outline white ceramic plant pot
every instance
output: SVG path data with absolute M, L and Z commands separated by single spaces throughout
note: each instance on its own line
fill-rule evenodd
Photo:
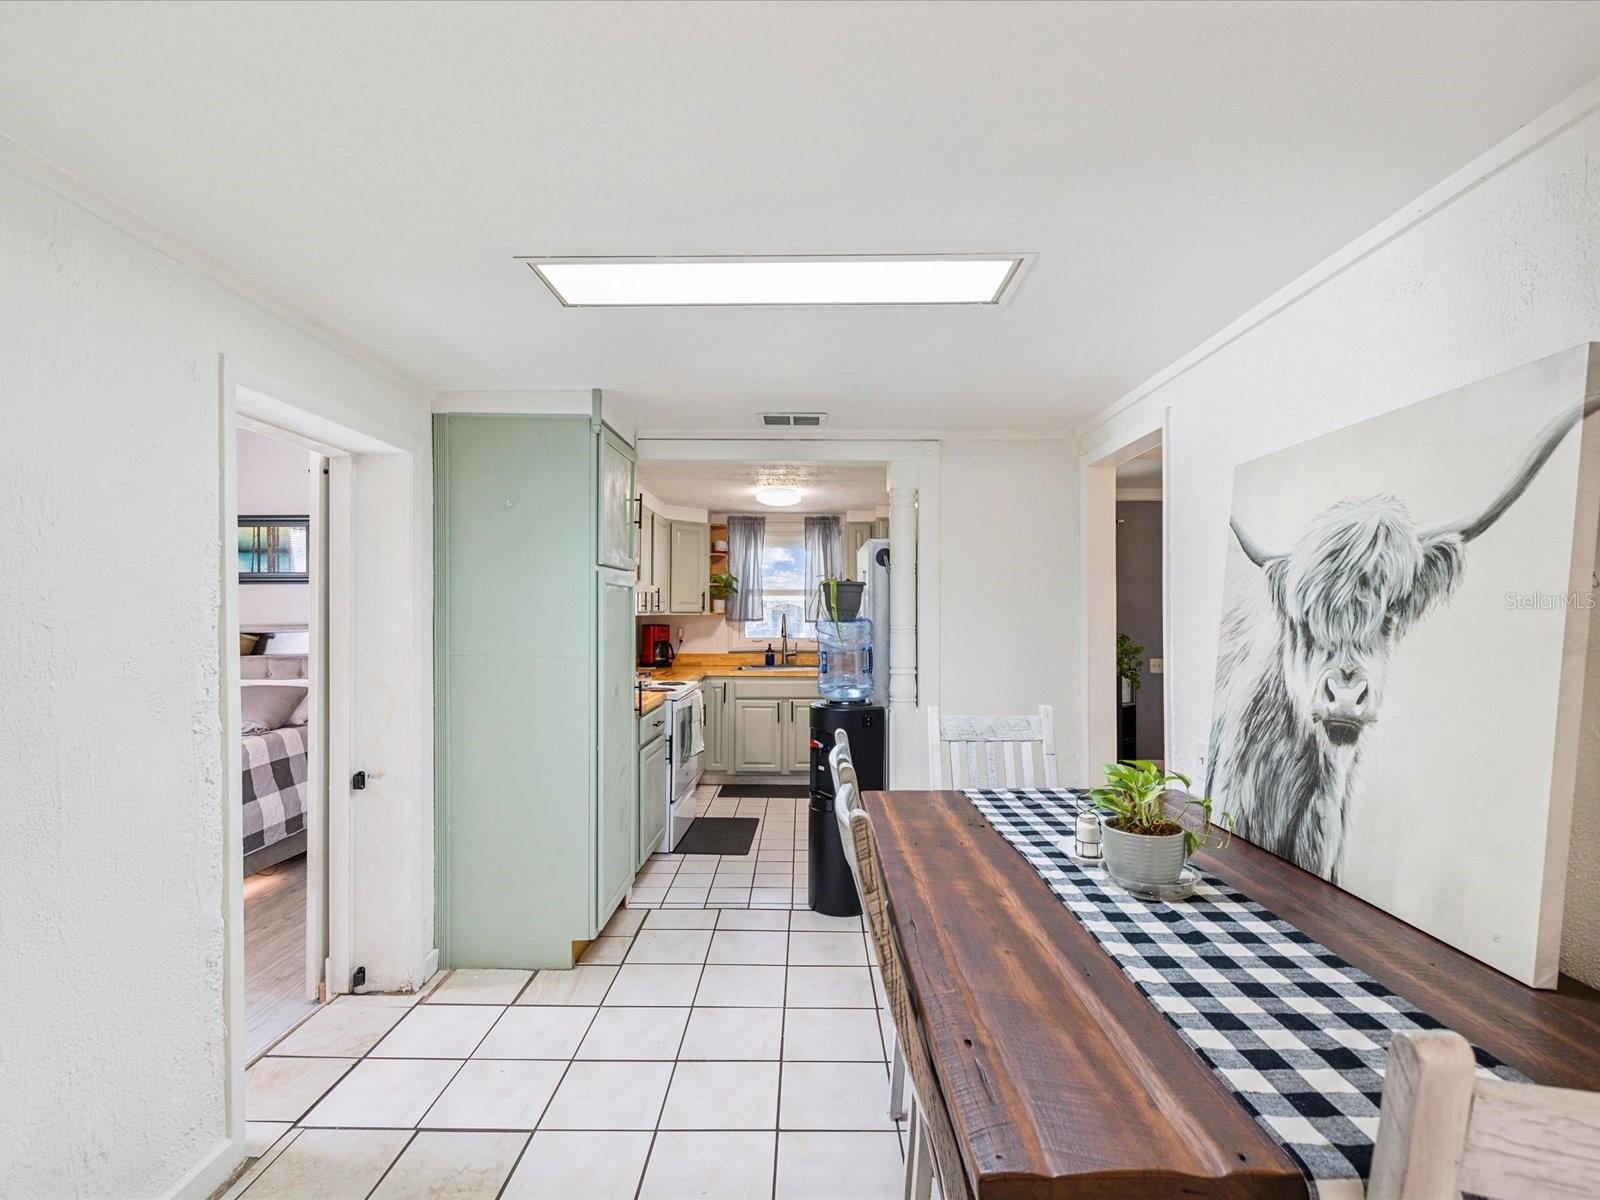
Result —
M 1106 867 L 1113 876 L 1127 883 L 1153 887 L 1173 885 L 1179 881 L 1186 861 L 1183 831 L 1167 835 L 1134 834 L 1117 829 L 1107 822 L 1103 827 L 1102 836 Z
M 726 600 L 722 599 L 714 599 L 712 602 L 712 612 L 718 614 L 725 613 L 726 609 Z

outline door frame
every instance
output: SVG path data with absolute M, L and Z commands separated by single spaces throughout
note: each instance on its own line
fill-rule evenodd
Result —
M 356 922 L 354 827 L 350 791 L 337 783 L 349 777 L 356 736 L 356 701 L 361 690 L 354 669 L 357 644 L 354 548 L 357 461 L 366 458 L 402 456 L 409 461 L 426 448 L 386 441 L 320 414 L 339 408 L 237 357 L 220 356 L 218 461 L 219 609 L 218 629 L 223 823 L 223 1012 L 226 1053 L 225 1092 L 226 1133 L 235 1163 L 245 1156 L 245 1029 L 241 748 L 237 733 L 241 723 L 238 594 L 236 548 L 238 466 L 236 429 L 251 428 L 324 455 L 328 465 L 326 673 L 326 771 L 327 946 L 325 968 L 328 996 L 347 990 Z M 410 509 L 401 506 L 382 520 L 409 529 Z M 394 913 L 396 923 L 409 920 L 410 914 Z M 431 790 L 431 773 L 420 781 Z
M 1170 638 L 1170 553 L 1166 502 L 1170 464 L 1166 413 L 1159 427 L 1128 435 L 1111 449 L 1102 447 L 1080 457 L 1080 556 L 1078 584 L 1083 639 L 1080 650 L 1085 665 L 1081 739 L 1090 768 L 1117 761 L 1118 711 L 1111 701 L 1115 696 L 1117 613 L 1116 562 L 1116 470 L 1119 465 L 1155 447 L 1162 447 L 1162 541 L 1161 568 L 1163 644 Z M 1170 739 L 1174 686 L 1164 670 L 1164 762 L 1172 763 Z

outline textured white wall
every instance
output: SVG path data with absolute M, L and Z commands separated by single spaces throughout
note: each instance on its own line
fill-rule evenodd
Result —
M 1169 563 L 1166 683 L 1172 698 L 1168 746 L 1175 770 L 1197 770 L 1208 737 L 1234 466 L 1242 462 L 1600 337 L 1600 114 L 1591 113 L 1106 422 L 1087 431 L 1079 444 L 1089 459 L 1171 418 L 1166 458 Z M 1563 948 L 1563 969 L 1600 984 L 1600 898 L 1593 877 L 1573 881 Z M 1599 863 L 1600 758 L 1586 754 L 1577 803 L 1574 866 Z
M 308 515 L 310 502 L 310 452 L 294 444 L 245 429 L 237 431 L 237 477 L 238 511 L 240 515 Z M 239 618 L 241 626 L 260 624 L 309 624 L 309 584 L 239 584 Z
M 6 832 L 0 843 L 0 953 L 11 979 L 0 1036 L 0 1081 L 13 1103 L 0 1149 L 0 1197 L 139 1197 L 160 1196 L 225 1147 L 223 989 L 223 869 L 218 614 L 222 553 L 219 524 L 219 355 L 236 355 L 329 401 L 330 418 L 421 440 L 417 536 L 428 560 L 428 397 L 393 382 L 9 168 L 0 171 L 0 514 L 0 660 L 8 664 L 0 696 L 0 787 Z M 427 695 L 426 660 L 408 705 Z M 426 629 L 425 581 L 416 606 Z
M 941 443 L 939 522 L 940 689 L 937 702 L 943 712 L 967 715 L 1033 712 L 1040 704 L 1052 704 L 1062 782 L 1082 779 L 1081 714 L 1083 691 L 1077 641 L 1069 637 L 1074 609 L 1078 551 L 1076 463 L 1072 443 L 1060 440 L 948 441 Z

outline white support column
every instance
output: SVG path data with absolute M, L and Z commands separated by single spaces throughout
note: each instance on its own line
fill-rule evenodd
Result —
M 918 698 L 917 631 L 917 485 L 920 473 L 917 462 L 891 462 L 888 471 L 890 506 L 890 554 L 889 705 L 891 740 L 891 786 L 905 787 L 907 763 L 913 751 Z

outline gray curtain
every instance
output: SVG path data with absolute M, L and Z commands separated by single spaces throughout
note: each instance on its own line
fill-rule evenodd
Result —
M 818 584 L 826 578 L 844 578 L 842 524 L 839 516 L 807 516 L 804 523 L 804 539 L 806 558 L 807 597 L 806 606 L 807 619 L 813 621 L 824 615 L 818 598 Z
M 727 599 L 726 620 L 760 620 L 765 616 L 760 575 L 764 548 L 765 518 L 760 516 L 730 515 L 728 519 L 728 572 L 736 578 L 738 590 Z

